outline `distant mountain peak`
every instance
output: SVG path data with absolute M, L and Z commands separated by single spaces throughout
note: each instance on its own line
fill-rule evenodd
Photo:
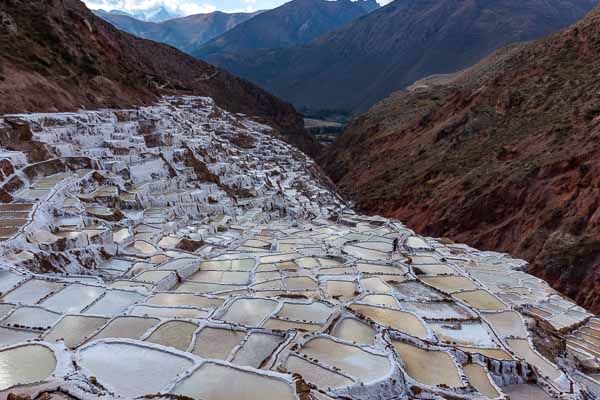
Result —
M 349 23 L 354 20 L 379 8 L 379 4 L 374 0 L 292 0 L 274 9 L 263 12 L 258 16 L 241 24 L 200 48 L 191 54 L 201 58 L 214 53 L 232 53 L 255 49 L 278 49 L 306 43 L 320 36 L 333 31 Z
M 171 10 L 163 6 L 152 7 L 152 8 L 128 11 L 117 9 L 112 9 L 108 11 L 103 9 L 97 9 L 93 11 L 100 15 L 118 15 L 131 17 L 141 21 L 150 22 L 161 22 L 185 16 L 182 12 Z

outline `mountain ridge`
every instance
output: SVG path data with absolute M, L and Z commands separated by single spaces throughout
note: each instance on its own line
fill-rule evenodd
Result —
M 403 88 L 428 75 L 454 72 L 474 64 L 495 50 L 510 43 L 530 40 L 544 36 L 577 21 L 596 4 L 595 0 L 552 1 L 532 0 L 525 1 L 453 0 L 412 2 L 404 0 L 398 0 L 353 21 L 335 31 L 319 37 L 308 43 L 285 49 L 266 49 L 233 53 L 212 54 L 203 58 L 208 61 L 256 83 L 292 103 L 299 109 L 315 115 L 329 110 L 351 114 L 363 111 L 392 92 Z
M 143 21 L 126 15 L 113 14 L 95 10 L 95 13 L 121 30 L 139 37 L 167 44 L 189 53 L 201 45 L 233 28 L 240 23 L 252 18 L 260 13 L 260 11 L 253 13 L 225 13 L 217 11 L 212 13 L 194 15 L 172 19 L 158 23 Z
M 274 9 L 263 12 L 258 16 L 241 24 L 197 49 L 192 54 L 197 57 L 210 59 L 211 55 L 215 53 L 228 53 L 266 48 L 285 48 L 295 45 L 304 43 L 344 25 L 380 7 L 375 0 L 338 0 L 334 1 L 320 0 L 294 0 Z

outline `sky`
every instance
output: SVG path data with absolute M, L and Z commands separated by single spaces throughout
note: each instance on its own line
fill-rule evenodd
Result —
M 163 6 L 171 12 L 183 15 L 187 15 L 217 11 L 230 12 L 253 12 L 259 10 L 271 9 L 279 6 L 289 0 L 83 0 L 86 5 L 91 9 L 118 10 L 125 11 L 129 13 L 133 13 L 137 11 L 150 9 L 159 6 Z M 384 0 L 379 3 L 389 2 L 389 0 Z
M 288 1 L 286 0 L 83 0 L 86 5 L 91 9 L 118 10 L 125 11 L 131 13 L 136 11 L 150 9 L 161 5 L 171 12 L 187 15 L 217 11 L 230 12 L 251 12 L 259 10 L 275 8 Z

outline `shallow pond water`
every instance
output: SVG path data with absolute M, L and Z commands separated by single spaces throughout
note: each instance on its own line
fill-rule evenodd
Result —
M 63 288 L 65 284 L 39 279 L 32 279 L 25 282 L 15 289 L 4 296 L 2 301 L 14 303 L 20 303 L 30 305 L 36 304 L 39 301 L 53 292 L 57 292 Z
M 356 281 L 342 281 L 330 280 L 326 282 L 325 291 L 328 298 L 337 300 L 342 301 L 346 301 L 350 300 L 356 296 L 358 292 L 358 287 Z
M 506 339 L 511 348 L 522 358 L 540 370 L 541 374 L 553 380 L 557 379 L 562 375 L 559 369 L 554 365 L 533 351 L 528 341 L 524 339 Z
M 65 345 L 70 348 L 73 348 L 82 343 L 87 338 L 91 336 L 96 331 L 102 327 L 108 320 L 105 318 L 71 315 L 67 315 L 60 320 L 48 333 L 44 338 L 45 341 L 53 342 L 64 338 Z
M 17 309 L 0 323 L 5 326 L 17 326 L 31 328 L 40 328 L 47 329 L 55 324 L 61 316 L 61 314 L 43 309 L 44 308 L 23 306 Z
M 347 386 L 353 384 L 353 380 L 335 372 L 308 361 L 298 356 L 292 355 L 286 360 L 286 369 L 291 372 L 299 374 L 308 382 L 324 388 L 337 388 Z
M 196 399 L 211 400 L 296 400 L 295 393 L 290 384 L 282 380 L 249 372 L 244 370 L 208 362 L 203 364 L 189 376 L 184 379 L 175 386 L 171 393 L 187 396 Z
M 59 292 L 46 299 L 42 304 L 43 306 L 55 311 L 63 313 L 78 313 L 104 293 L 104 289 L 99 287 L 77 284 L 73 284 L 66 287 Z
M 251 333 L 244 343 L 241 348 L 237 350 L 232 361 L 236 364 L 244 366 L 249 366 L 255 368 L 260 368 L 263 364 L 280 345 L 283 342 L 284 338 L 280 336 L 266 334 L 256 332 L 258 333 Z
M 332 335 L 341 339 L 362 344 L 373 344 L 377 331 L 368 325 L 360 321 L 353 318 L 345 318 L 338 322 L 332 332 Z
M 322 324 L 326 322 L 334 310 L 329 306 L 323 303 L 317 302 L 307 304 L 301 303 L 289 303 L 285 302 L 281 309 L 277 314 L 277 318 L 296 321 L 313 322 L 318 324 Z
M 415 315 L 406 312 L 373 306 L 354 304 L 350 308 L 357 313 L 369 318 L 379 324 L 419 338 L 426 338 L 428 331 L 424 324 Z
M 468 379 L 472 386 L 476 388 L 479 392 L 485 396 L 490 399 L 494 399 L 500 396 L 500 394 L 493 385 L 488 374 L 483 366 L 476 364 L 466 364 L 463 368 L 466 375 Z
M 123 317 L 118 317 L 112 320 L 97 334 L 91 339 L 95 340 L 109 338 L 118 338 L 139 339 L 148 331 L 159 323 L 158 319 L 134 317 L 130 316 L 121 316 Z
M 167 321 L 154 330 L 146 340 L 148 342 L 160 344 L 165 346 L 172 347 L 185 352 L 188 348 L 192 340 L 194 332 L 198 329 L 197 325 L 190 322 L 182 321 Z
M 484 290 L 476 290 L 467 292 L 457 293 L 453 295 L 456 298 L 461 300 L 465 302 L 471 306 L 477 309 L 485 311 L 501 311 L 507 308 L 497 297 L 488 292 Z
M 195 344 L 191 352 L 205 358 L 214 359 L 227 360 L 233 348 L 239 345 L 246 335 L 246 332 L 224 328 L 203 327 L 195 336 Z
M 502 337 L 506 337 L 510 336 L 518 338 L 527 338 L 527 331 L 525 327 L 524 322 L 518 313 L 514 311 L 504 311 L 506 312 L 494 313 L 487 313 L 483 314 L 485 320 L 489 322 L 494 330 Z
M 116 290 L 106 291 L 104 296 L 94 303 L 84 311 L 84 314 L 88 314 L 112 316 L 120 313 L 132 304 L 143 301 L 145 297 L 135 292 Z
M 79 351 L 79 364 L 84 368 L 103 385 L 113 389 L 119 394 L 127 398 L 133 398 L 149 394 L 154 394 L 164 389 L 176 376 L 192 366 L 192 362 L 186 358 L 152 348 L 147 346 L 124 343 L 93 343 Z
M 437 277 L 426 277 L 420 278 L 423 282 L 443 292 L 448 293 L 453 293 L 466 290 L 473 290 L 477 289 L 477 287 L 472 280 L 466 277 L 460 276 L 441 276 Z
M 373 382 L 383 379 L 390 371 L 391 366 L 387 357 L 374 354 L 354 346 L 337 342 L 327 338 L 313 338 L 300 349 L 300 353 L 306 355 L 310 358 L 318 360 L 328 365 L 337 367 L 342 371 L 365 382 Z
M 537 386 L 528 384 L 521 384 L 519 385 L 511 385 L 503 387 L 502 391 L 509 396 L 511 400 L 552 400 L 552 397 L 550 396 Z
M 0 392 L 16 385 L 30 384 L 42 381 L 48 378 L 55 370 L 57 361 L 53 351 L 43 345 L 32 344 L 11 348 L 0 352 Z
M 492 333 L 485 324 L 477 322 L 451 322 L 447 323 L 428 323 L 429 327 L 433 330 L 440 340 L 454 344 L 483 347 L 497 347 L 497 343 Z
M 208 308 L 210 309 L 219 307 L 223 304 L 224 300 L 216 298 L 213 298 L 183 293 L 160 293 L 150 297 L 147 301 L 148 304 L 167 306 L 187 306 L 201 308 Z
M 13 345 L 35 339 L 39 337 L 41 333 L 30 331 L 13 329 L 9 328 L 0 327 L 0 346 L 4 346 Z
M 220 319 L 226 321 L 233 322 L 249 326 L 257 326 L 277 308 L 278 304 L 276 301 L 264 299 L 237 299 L 228 307 L 226 312 Z
M 463 385 L 460 378 L 458 368 L 452 358 L 446 352 L 425 350 L 403 342 L 393 342 L 393 346 L 404 363 L 406 371 L 411 377 L 417 381 L 427 385 L 435 386 L 444 384 L 450 387 L 459 387 Z

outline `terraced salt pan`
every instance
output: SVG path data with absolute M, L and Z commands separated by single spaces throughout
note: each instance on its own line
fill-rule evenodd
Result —
M 502 337 L 527 338 L 528 334 L 521 316 L 516 311 L 504 311 L 506 312 L 494 313 L 487 313 L 483 314 L 485 320 L 489 322 L 494 330 Z
M 146 340 L 146 341 L 177 349 L 185 352 L 191 344 L 194 332 L 198 329 L 198 325 L 190 322 L 182 321 L 167 321 L 154 330 Z
M 381 278 L 377 277 L 372 277 L 370 278 L 360 279 L 360 285 L 367 291 L 377 293 L 387 293 L 392 291 L 391 287 L 386 284 Z
M 171 392 L 176 394 L 198 399 L 223 400 L 296 400 L 295 392 L 290 384 L 283 380 L 266 375 L 259 375 L 251 371 L 210 362 L 206 362 L 174 387 Z
M 187 306 L 201 308 L 212 309 L 217 308 L 223 305 L 224 299 L 206 297 L 204 296 L 199 296 L 191 294 L 179 293 L 159 293 L 148 298 L 147 303 L 150 304 L 165 306 Z
M 417 281 L 407 281 L 405 282 L 397 283 L 393 283 L 392 285 L 396 296 L 401 299 L 412 300 L 442 300 L 445 298 L 441 294 Z
M 362 273 L 377 274 L 388 274 L 392 275 L 397 274 L 402 275 L 408 272 L 405 268 L 398 266 L 384 265 L 372 264 L 358 263 L 356 266 L 357 271 Z
M 415 337 L 422 338 L 427 338 L 428 334 L 428 330 L 421 320 L 418 319 L 414 314 L 380 307 L 355 304 L 349 308 L 355 312 L 374 321 L 382 326 L 391 328 Z
M 393 346 L 403 362 L 404 363 L 407 374 L 417 381 L 424 384 L 432 386 L 445 385 L 451 387 L 458 387 L 463 386 L 456 364 L 450 356 L 446 352 L 424 350 L 409 344 L 402 342 L 392 342 Z
M 35 383 L 43 381 L 50 377 L 56 369 L 57 361 L 53 351 L 49 348 L 45 346 L 37 344 L 28 344 L 2 350 L 0 353 L 0 392 L 14 386 Z
M 452 296 L 463 301 L 475 308 L 484 311 L 501 311 L 506 309 L 506 305 L 500 301 L 497 297 L 484 290 L 474 290 L 476 291 L 463 292 L 455 294 Z
M 422 302 L 400 301 L 400 309 L 411 312 L 422 318 L 433 319 L 457 319 L 459 320 L 476 318 L 476 314 L 464 308 L 453 302 Z
M 278 318 L 296 321 L 306 321 L 320 323 L 320 324 L 325 323 L 333 312 L 332 308 L 323 303 L 315 302 L 307 304 L 297 303 L 291 303 L 285 302 L 276 316 Z
M 371 305 L 378 305 L 383 307 L 395 309 L 400 309 L 399 304 L 393 296 L 389 295 L 382 295 L 375 294 L 371 295 L 367 295 L 363 297 L 358 302 Z
M 160 320 L 152 318 L 145 318 L 129 316 L 124 316 L 120 317 L 117 317 L 112 320 L 99 332 L 91 340 L 96 340 L 108 338 L 115 338 L 138 339 L 142 337 L 145 333 L 158 324 Z
M 6 270 L 0 270 L 0 294 L 6 293 L 6 292 L 14 287 L 18 284 L 26 279 L 26 277 Z
M 135 292 L 116 290 L 106 291 L 104 296 L 100 298 L 84 311 L 84 314 L 112 316 L 121 313 L 128 307 L 135 303 L 143 301 L 145 297 Z
M 135 305 L 128 313 L 128 315 L 143 317 L 165 318 L 169 318 L 173 319 L 178 318 L 193 318 L 197 319 L 206 318 L 209 316 L 209 312 L 207 311 L 189 307 L 167 307 L 144 305 Z
M 5 295 L 2 299 L 5 302 L 26 304 L 29 305 L 33 305 L 52 293 L 57 292 L 63 288 L 65 284 L 39 279 L 32 279 L 25 282 L 10 292 Z
M 493 384 L 485 368 L 478 364 L 468 364 L 463 367 L 464 371 L 471 385 L 475 387 L 478 391 L 489 399 L 494 399 L 500 396 L 500 394 Z
M 243 286 L 233 285 L 228 285 L 208 283 L 202 283 L 187 281 L 180 284 L 175 290 L 176 292 L 183 293 L 208 294 L 213 294 L 221 292 L 225 292 L 234 290 L 243 289 Z
M 192 361 L 184 357 L 170 353 L 141 344 L 110 341 L 105 342 L 93 342 L 79 351 L 77 364 L 82 367 L 89 376 L 94 376 L 100 384 L 113 390 L 120 395 L 127 398 L 133 398 L 162 391 L 180 374 L 192 366 Z
M 299 276 L 297 277 L 292 277 L 284 278 L 284 283 L 288 290 L 318 290 L 318 282 L 311 277 Z
M 42 304 L 43 306 L 55 311 L 63 313 L 78 313 L 97 299 L 104 293 L 104 289 L 99 287 L 78 284 L 74 284 L 66 287 L 59 292 L 46 299 Z
M 267 329 L 276 330 L 284 330 L 282 331 L 291 330 L 296 330 L 302 332 L 304 331 L 309 332 L 314 332 L 318 331 L 322 329 L 322 325 L 312 323 L 308 323 L 295 321 L 289 321 L 275 318 L 271 318 L 264 323 L 263 327 Z
M 61 314 L 37 307 L 22 306 L 13 311 L 8 317 L 1 321 L 1 325 L 7 327 L 14 326 L 32 328 L 39 328 L 43 330 L 48 329 L 56 323 L 61 318 Z
M 86 339 L 90 337 L 109 320 L 105 318 L 73 315 L 65 315 L 44 337 L 44 341 L 54 342 L 60 340 L 64 340 L 65 345 L 69 348 L 74 348 L 80 344 Z
M 30 331 L 19 329 L 15 329 L 0 327 L 0 347 L 4 346 L 15 345 L 21 343 L 39 338 L 40 334 L 39 332 Z
M 356 282 L 352 281 L 347 281 L 327 280 L 325 286 L 325 290 L 328 298 L 329 298 L 341 301 L 346 301 L 350 300 L 355 297 L 358 292 L 358 286 Z
M 354 383 L 352 379 L 326 368 L 297 356 L 293 355 L 286 360 L 286 369 L 292 373 L 296 373 L 302 376 L 304 380 L 319 387 L 330 388 L 338 388 L 348 386 Z
M 375 354 L 354 346 L 342 343 L 326 338 L 314 338 L 309 341 L 300 349 L 300 353 L 318 361 L 337 368 L 350 376 L 355 377 L 366 383 L 378 381 L 384 378 L 390 373 L 391 367 L 390 361 L 387 357 Z
M 200 264 L 200 270 L 212 270 L 235 271 L 250 271 L 254 267 L 255 263 L 254 259 L 236 259 L 234 260 L 227 260 L 217 261 L 213 260 L 204 262 Z
M 480 354 L 486 357 L 493 359 L 505 361 L 514 360 L 514 359 L 509 353 L 504 350 L 497 348 L 486 348 L 476 347 L 462 346 L 457 346 L 457 348 L 469 354 Z
M 543 376 L 547 376 L 552 380 L 556 380 L 561 377 L 561 372 L 557 368 L 557 367 L 542 357 L 536 352 L 534 352 L 529 343 L 528 340 L 522 339 L 506 339 L 511 348 L 522 358 L 540 370 Z
M 472 280 L 466 277 L 460 276 L 442 276 L 438 277 L 426 277 L 420 278 L 423 282 L 443 292 L 448 293 L 454 293 L 462 291 L 474 290 L 478 288 L 477 287 Z
M 541 389 L 535 385 L 525 384 L 518 385 L 512 385 L 506 386 L 502 388 L 503 392 L 509 396 L 511 400 L 552 400 L 552 398 Z
M 259 326 L 264 319 L 273 313 L 278 306 L 278 302 L 271 300 L 246 298 L 248 299 L 237 299 L 231 303 L 224 314 L 220 318 L 221 320 L 249 326 Z
M 204 358 L 214 359 L 227 360 L 233 349 L 240 344 L 246 335 L 246 332 L 223 328 L 205 327 L 195 334 L 195 343 L 191 352 Z
M 440 340 L 454 344 L 470 346 L 489 347 L 497 347 L 498 344 L 490 330 L 484 324 L 476 322 L 457 322 L 453 323 L 428 323 L 429 326 Z
M 354 245 L 350 245 L 343 248 L 343 252 L 350 255 L 360 259 L 371 261 L 381 260 L 386 258 L 387 254 L 383 252 L 379 251 L 373 250 L 368 249 Z
M 260 369 L 273 353 L 283 342 L 284 338 L 279 336 L 255 332 L 256 333 L 251 333 L 243 344 L 242 347 L 237 350 L 232 360 L 236 364 Z
M 249 272 L 241 272 L 219 271 L 200 271 L 187 278 L 191 281 L 202 282 L 212 282 L 227 285 L 247 285 L 250 280 L 250 276 Z
M 364 323 L 354 318 L 344 318 L 337 323 L 331 334 L 334 336 L 347 341 L 369 345 L 373 344 L 377 333 L 375 329 Z

